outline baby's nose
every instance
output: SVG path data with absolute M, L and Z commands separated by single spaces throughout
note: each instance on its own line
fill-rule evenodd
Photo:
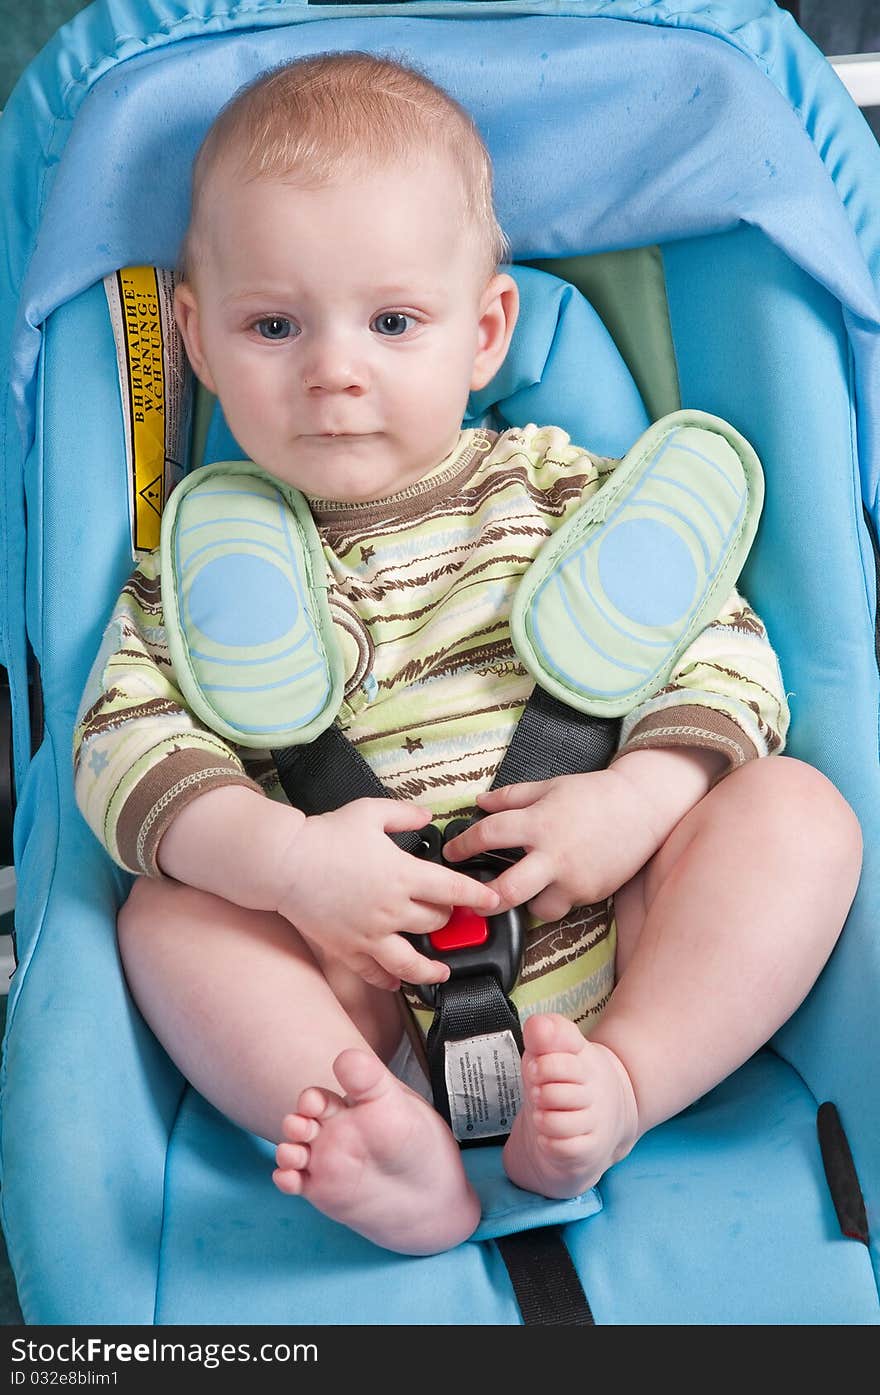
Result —
M 365 391 L 367 384 L 366 366 L 350 345 L 338 338 L 332 342 L 328 341 L 314 345 L 312 353 L 305 364 L 304 385 L 307 392 L 317 395 L 323 392 L 345 392 L 356 393 Z

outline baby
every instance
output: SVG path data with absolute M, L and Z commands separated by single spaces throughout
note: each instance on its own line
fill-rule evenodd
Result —
M 188 1080 L 233 1121 L 277 1144 L 275 1184 L 389 1250 L 421 1255 L 453 1247 L 473 1233 L 480 1211 L 451 1131 L 432 1103 L 403 1027 L 403 985 L 442 983 L 450 971 L 403 936 L 440 929 L 455 904 L 485 915 L 525 904 L 531 916 L 516 1002 L 524 1025 L 523 1100 L 502 1154 L 507 1176 L 522 1189 L 568 1198 L 588 1189 L 650 1129 L 696 1100 L 762 1046 L 805 998 L 837 940 L 857 885 L 862 844 L 855 816 L 833 786 L 813 768 L 780 754 L 789 717 L 777 664 L 760 620 L 736 592 L 678 662 L 666 686 L 626 718 L 614 762 L 599 772 L 488 789 L 533 684 L 510 645 L 509 608 L 516 584 L 542 544 L 615 468 L 545 423 L 503 432 L 461 429 L 469 396 L 496 376 L 511 343 L 519 302 L 493 206 L 490 159 L 469 115 L 422 75 L 400 62 L 352 52 L 300 60 L 257 79 L 220 114 L 199 152 L 175 314 L 195 373 L 218 398 L 243 453 L 307 497 L 324 546 L 333 617 L 347 664 L 340 724 L 395 798 L 355 800 L 336 812 L 307 817 L 287 803 L 267 756 L 227 744 L 188 712 L 167 653 L 158 554 L 141 561 L 120 597 L 83 700 L 74 744 L 79 807 L 119 864 L 139 875 L 118 920 L 126 980 L 145 1018 Z M 475 811 L 483 816 L 447 845 L 447 865 L 414 858 L 387 835 Z M 485 850 L 518 847 L 526 854 L 485 886 L 454 865 Z

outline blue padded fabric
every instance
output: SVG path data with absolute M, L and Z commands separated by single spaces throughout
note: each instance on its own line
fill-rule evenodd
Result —
M 574 442 L 611 457 L 623 453 L 650 423 L 630 373 L 610 335 L 595 310 L 574 286 L 533 268 L 512 266 L 508 269 L 518 283 L 521 316 L 509 354 L 495 378 L 481 391 L 470 395 L 465 425 L 478 424 L 485 413 L 494 413 L 501 428 L 553 421 L 567 431 Z
M 28 462 L 27 486 L 34 501 L 29 542 L 32 607 L 28 616 L 44 688 L 46 735 L 19 793 L 16 829 L 18 969 L 10 983 L 3 1065 L 2 1201 L 7 1239 L 23 1314 L 28 1322 L 152 1322 L 162 1217 L 165 1150 L 183 1083 L 128 999 L 115 947 L 114 922 L 132 879 L 111 862 L 86 827 L 74 802 L 70 752 L 78 697 L 111 605 L 131 569 L 123 435 L 113 342 L 103 288 L 100 284 L 57 312 L 46 326 L 37 450 Z M 88 1284 L 82 1282 L 82 1236 L 87 1234 L 96 1269 Z M 71 403 L 75 399 L 76 432 L 71 429 Z
M 781 662 L 793 718 L 787 750 L 824 770 L 856 808 L 863 830 L 865 857 L 861 886 L 843 937 L 817 987 L 777 1039 L 777 1048 L 792 1060 L 818 1098 L 837 1102 L 871 1211 L 880 1206 L 880 1091 L 865 1083 L 865 1062 L 880 1056 L 880 965 L 878 859 L 880 848 L 880 775 L 877 756 L 880 682 L 874 648 L 875 588 L 872 551 L 861 514 L 853 400 L 852 359 L 840 307 L 832 297 L 752 230 L 724 236 L 671 244 L 663 248 L 668 297 L 684 400 L 727 417 L 752 441 L 765 467 L 766 499 L 758 536 L 742 577 L 742 587 L 764 617 Z M 880 1270 L 877 1234 L 872 1241 L 875 1266 Z
M 599 1184 L 606 1208 L 564 1229 L 598 1323 L 875 1323 L 878 1313 L 869 1257 L 864 1247 L 839 1236 L 815 1138 L 815 1102 L 791 1068 L 767 1051 L 678 1119 L 648 1137 Z M 281 1197 L 269 1183 L 270 1149 L 231 1127 L 199 1097 L 188 1090 L 171 1142 L 157 1312 L 157 1322 L 323 1324 L 351 1320 L 366 1324 L 516 1324 L 521 1319 L 496 1247 L 471 1241 L 449 1254 L 413 1259 L 378 1250 L 300 1201 Z
M 79 15 L 12 93 L 0 130 L 0 184 L 7 192 L 0 223 L 0 380 L 9 385 L 0 448 L 11 465 L 0 523 L 8 606 L 0 605 L 0 652 L 11 672 L 16 714 L 25 700 L 25 646 L 20 617 L 24 593 L 23 516 L 17 470 L 33 439 L 39 326 L 54 309 L 118 266 L 135 263 L 174 264 L 186 218 L 187 171 L 199 140 L 218 105 L 261 68 L 301 53 L 339 47 L 410 53 L 474 112 L 493 151 L 500 216 L 521 261 L 720 232 L 744 221 L 759 226 L 843 303 L 861 407 L 864 495 L 875 508 L 880 474 L 880 307 L 880 215 L 871 197 L 880 159 L 867 126 L 817 50 L 769 0 L 740 0 L 735 4 L 650 0 L 506 0 L 503 6 L 451 2 L 359 10 L 266 1 L 196 0 L 190 5 L 164 0 L 117 0 Z M 15 728 L 15 765 L 20 780 L 29 759 L 23 718 Z M 463 53 L 488 55 L 475 64 L 460 61 Z
M 111 923 L 130 880 L 103 855 L 73 806 L 68 757 L 75 705 L 110 602 L 128 573 L 126 489 L 113 351 L 102 286 L 56 311 L 46 328 L 40 456 L 41 540 L 32 564 L 41 573 L 45 603 L 33 614 L 49 705 L 49 735 L 29 772 L 19 822 L 22 850 L 19 914 L 22 966 L 12 981 L 7 1067 L 16 1086 L 4 1097 L 4 1202 L 22 1309 L 30 1322 L 335 1322 L 355 1310 L 361 1322 L 517 1323 L 517 1309 L 495 1248 L 471 1243 L 450 1258 L 403 1260 L 378 1251 L 270 1186 L 268 1145 L 232 1127 L 194 1093 L 183 1084 L 123 993 Z M 839 1236 L 817 1153 L 814 1095 L 785 1063 L 766 1053 L 687 1114 L 654 1133 L 600 1184 L 606 1210 L 566 1229 L 599 1322 L 877 1321 L 876 1293 L 866 1250 Z M 671 307 L 688 394 L 760 432 L 772 498 L 769 525 L 784 535 L 793 476 L 814 497 L 816 468 L 809 451 L 838 460 L 848 441 L 848 389 L 840 314 L 834 303 L 755 232 L 665 248 Z M 819 500 L 832 534 L 841 586 L 831 636 L 807 637 L 810 654 L 800 659 L 786 605 L 776 604 L 770 627 L 790 664 L 817 666 L 808 693 L 826 677 L 820 650 L 833 639 L 857 653 L 859 628 L 867 625 L 862 560 L 836 531 L 853 526 L 847 496 L 829 486 Z M 844 974 L 845 1019 L 838 1022 L 833 999 L 807 1033 L 821 1064 L 830 1029 L 844 1037 L 840 1052 L 819 1072 L 832 1098 L 841 1100 L 866 1183 L 874 1181 L 858 1076 L 877 1027 L 863 1021 Z M 761 531 L 748 591 L 771 608 L 780 578 L 762 573 L 784 542 Z M 754 355 L 753 317 L 761 320 L 766 389 L 780 414 L 778 426 L 748 370 Z M 81 392 L 82 358 L 75 348 L 88 341 L 102 389 Z M 795 396 L 802 429 L 789 443 L 780 379 Z M 707 324 L 683 325 L 695 286 L 705 290 Z M 715 348 L 711 373 L 686 343 L 711 333 Z M 88 482 L 89 507 L 71 510 L 67 478 Z M 78 1259 L 86 1233 L 95 1269 L 84 1286 Z M 816 368 L 805 394 L 817 404 L 814 422 L 797 385 Z M 820 986 L 820 995 L 851 944 L 847 938 Z M 82 1127 L 107 1153 L 82 1152 Z M 803 363 L 785 333 L 793 312 Z M 857 932 L 859 956 L 870 952 L 867 921 Z M 78 434 L 66 432 L 71 400 L 77 401 Z M 77 1064 L 76 1072 L 51 1069 L 59 1054 Z M 805 558 L 799 588 L 817 585 Z M 816 605 L 804 605 L 802 621 L 817 624 Z M 38 1027 L 46 1012 L 53 1016 L 50 1039 Z M 46 1161 L 34 1186 L 33 1157 Z M 71 541 L 79 564 L 66 567 Z M 857 772 L 868 757 L 854 748 Z
M 24 797 L 23 816 L 34 829 L 18 872 L 17 923 L 38 937 L 39 953 L 29 953 L 29 965 L 10 1004 L 4 1051 L 3 1114 L 3 1223 L 21 1311 L 27 1323 L 152 1323 L 162 1231 L 167 1145 L 184 1082 L 145 1025 L 126 992 L 112 931 L 119 899 L 119 878 L 77 815 L 69 786 L 57 777 L 69 751 L 69 723 L 55 721 L 32 766 Z
M 765 1050 L 686 1112 L 645 1137 L 627 1158 L 608 1172 L 599 1184 L 604 1208 L 590 1220 L 567 1228 L 566 1240 L 586 1284 L 598 1324 L 877 1324 L 878 1318 L 876 1288 L 867 1247 L 841 1237 L 816 1148 L 815 1101 L 789 1066 Z

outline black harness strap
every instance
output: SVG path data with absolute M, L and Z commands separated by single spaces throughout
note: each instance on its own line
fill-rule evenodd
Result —
M 492 789 L 512 784 L 555 778 L 564 775 L 587 773 L 606 768 L 616 748 L 620 726 L 620 718 L 603 718 L 578 712 L 536 685 L 525 707 L 492 783 Z
M 427 1035 L 426 1048 L 431 1085 L 436 1109 L 452 1126 L 446 1080 L 446 1042 L 451 1041 L 468 1041 L 479 1035 L 510 1031 L 521 1056 L 524 1049 L 520 1022 L 516 1007 L 505 995 L 495 974 L 490 974 L 450 980 L 438 988 L 436 1013 Z M 478 1138 L 458 1140 L 461 1147 L 478 1146 L 487 1142 L 497 1142 L 496 1138 Z M 507 1130 L 514 1123 L 511 1117 Z
M 359 798 L 388 798 L 389 794 L 368 763 L 339 727 L 333 724 L 310 743 L 271 751 L 281 783 L 289 802 L 308 816 L 331 812 Z M 406 831 L 389 835 L 403 850 L 415 853 L 423 851 L 424 841 L 419 832 Z
M 536 685 L 526 705 L 490 788 L 600 770 L 607 765 L 616 747 L 620 721 L 578 713 Z M 271 751 L 284 791 L 291 803 L 308 815 L 330 812 L 358 798 L 389 797 L 388 791 L 351 741 L 334 723 L 309 744 Z M 418 831 L 389 835 L 406 851 L 420 851 L 423 841 Z
M 561 1225 L 552 1225 L 510 1234 L 495 1240 L 507 1269 L 525 1325 L 553 1326 L 557 1325 L 568 1326 L 595 1325 L 595 1318 L 564 1240 Z
M 832 1102 L 826 1101 L 819 1106 L 817 1117 L 818 1135 L 824 1170 L 841 1231 L 845 1236 L 859 1241 L 867 1246 L 870 1242 L 866 1206 L 850 1148 L 837 1108 Z

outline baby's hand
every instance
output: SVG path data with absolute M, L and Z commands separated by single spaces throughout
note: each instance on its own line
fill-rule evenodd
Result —
M 402 933 L 427 934 L 444 926 L 454 905 L 467 906 L 482 914 L 491 914 L 498 906 L 497 892 L 466 875 L 403 851 L 386 834 L 422 828 L 430 821 L 430 812 L 414 804 L 379 798 L 357 800 L 334 812 L 305 819 L 290 846 L 277 910 L 309 940 L 375 986 L 395 990 L 402 980 L 420 984 L 443 982 L 450 974 L 447 966 L 421 955 Z
M 662 841 L 638 788 L 614 767 L 598 772 L 506 786 L 478 795 L 477 803 L 486 815 L 445 846 L 444 853 L 451 863 L 496 848 L 524 847 L 526 855 L 489 885 L 501 895 L 501 910 L 525 903 L 536 917 L 545 921 L 561 919 L 573 906 L 593 904 L 611 896 L 643 866 Z

